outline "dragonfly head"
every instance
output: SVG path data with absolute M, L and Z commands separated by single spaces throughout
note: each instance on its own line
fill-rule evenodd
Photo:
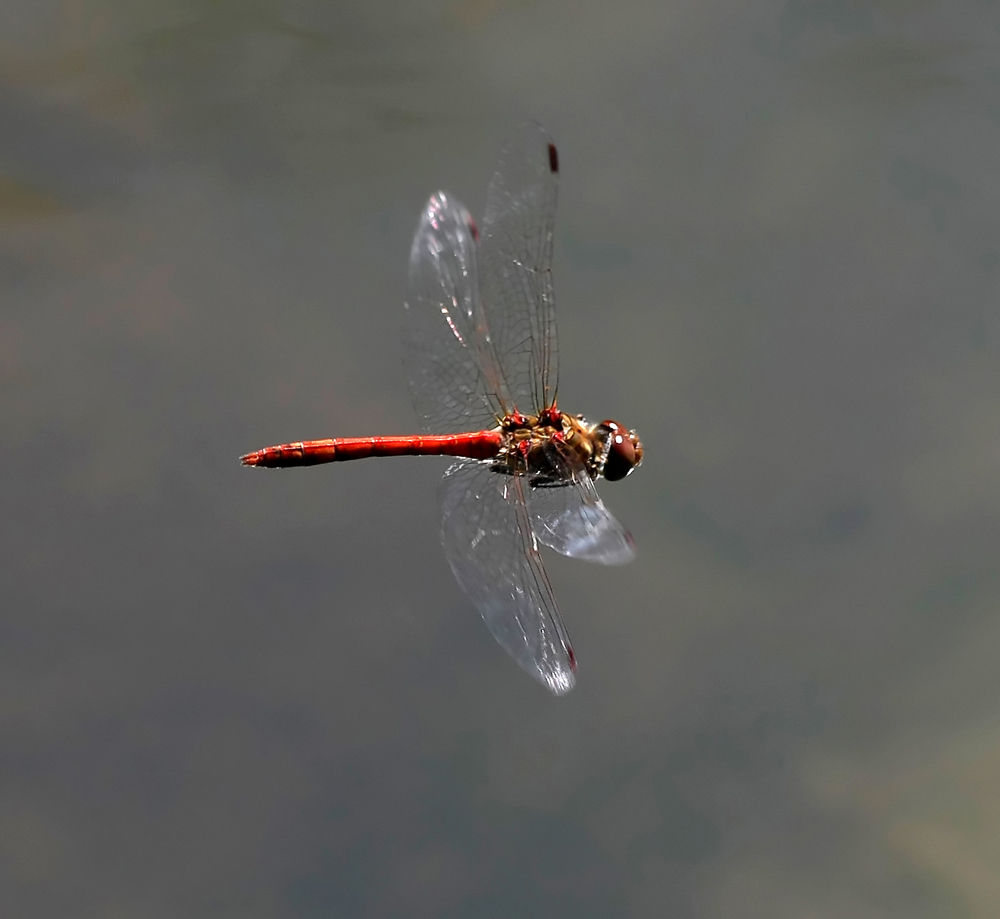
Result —
M 604 459 L 599 471 L 607 481 L 618 481 L 630 474 L 642 462 L 643 448 L 634 430 L 627 431 L 615 421 L 605 420 L 595 427 L 595 433 L 603 442 L 602 452 Z

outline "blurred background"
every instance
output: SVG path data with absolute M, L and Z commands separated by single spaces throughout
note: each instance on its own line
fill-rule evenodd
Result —
M 1000 216 L 1000 5 L 982 0 L 756 0 L 750 3 L 235 0 L 6 0 L 0 15 L 0 909 L 10 917 L 260 917 L 924 919 L 1000 916 Z M 577 690 L 551 698 L 502 652 L 452 580 L 438 541 L 437 483 L 446 460 L 414 458 L 275 472 L 241 469 L 239 454 L 287 439 L 413 432 L 399 334 L 410 240 L 429 193 L 445 187 L 479 215 L 499 147 L 528 116 L 548 126 L 562 153 L 555 273 L 561 328 L 563 408 L 637 427 L 647 451 L 642 469 L 601 493 L 639 543 L 637 563 L 610 570 L 549 555 L 549 569 L 581 662 Z

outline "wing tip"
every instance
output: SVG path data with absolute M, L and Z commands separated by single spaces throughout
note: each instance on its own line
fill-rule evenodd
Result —
M 564 664 L 549 670 L 539 670 L 537 674 L 543 683 L 554 695 L 559 696 L 567 694 L 574 688 L 576 680 L 575 675 L 577 671 L 577 661 L 575 653 L 570 645 L 564 645 L 568 670 Z
M 575 686 L 575 680 L 571 672 L 563 671 L 559 671 L 558 673 L 546 675 L 544 682 L 547 688 L 556 696 L 563 696 L 570 692 Z

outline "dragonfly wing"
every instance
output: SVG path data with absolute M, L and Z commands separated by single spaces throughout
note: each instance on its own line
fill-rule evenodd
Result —
M 516 139 L 503 150 L 498 167 L 489 186 L 479 254 L 479 278 L 482 307 L 489 329 L 493 352 L 513 407 L 533 414 L 555 403 L 558 380 L 558 359 L 554 296 L 551 272 L 558 179 L 558 158 L 552 138 L 539 124 L 525 124 Z
M 443 523 L 442 534 L 445 553 L 456 579 L 479 611 L 495 638 L 521 667 L 557 695 L 568 692 L 574 685 L 575 657 L 532 531 L 528 484 L 522 477 L 497 474 L 485 462 L 462 460 L 449 467 L 442 484 Z
M 433 194 L 424 209 L 412 244 L 409 266 L 409 295 L 405 305 L 404 353 L 411 394 L 423 430 L 435 433 L 452 433 L 479 428 L 492 428 L 502 407 L 492 358 L 483 348 L 483 323 L 478 291 L 476 225 L 463 205 L 445 192 Z
M 538 541 L 564 555 L 588 561 L 609 565 L 625 564 L 633 560 L 636 554 L 634 541 L 631 535 L 608 510 L 598 495 L 594 481 L 584 467 L 567 455 L 563 454 L 552 463 L 561 462 L 564 485 L 555 487 L 542 485 L 531 488 L 530 505 L 533 527 Z

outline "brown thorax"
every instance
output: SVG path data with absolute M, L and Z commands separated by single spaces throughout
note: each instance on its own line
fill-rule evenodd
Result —
M 535 486 L 554 486 L 569 484 L 573 470 L 584 468 L 593 480 L 602 476 L 610 481 L 621 480 L 641 463 L 643 450 L 635 431 L 627 431 L 613 420 L 590 425 L 583 416 L 570 416 L 554 407 L 545 410 L 537 416 L 526 416 L 514 411 L 501 419 L 500 427 L 504 437 L 500 451 L 493 464 L 496 471 L 508 475 L 527 475 Z

